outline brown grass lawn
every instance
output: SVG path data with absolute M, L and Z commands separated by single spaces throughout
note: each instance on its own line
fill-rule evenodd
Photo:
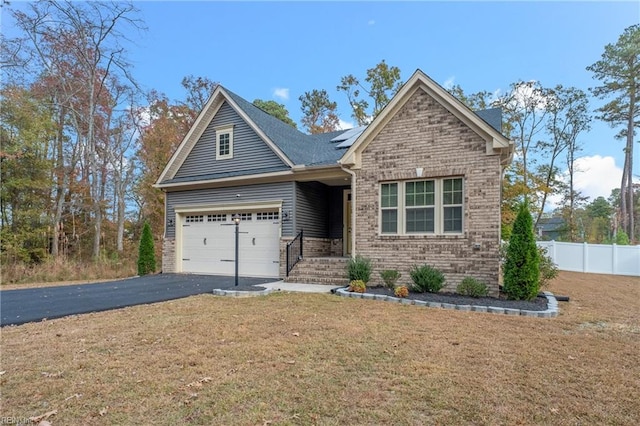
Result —
M 171 424 L 240 424 L 244 425 L 287 424 L 507 424 L 598 424 L 637 425 L 640 421 L 640 278 L 570 273 L 563 272 L 551 285 L 550 291 L 571 297 L 571 303 L 560 303 L 561 314 L 555 320 L 433 309 L 315 294 L 273 294 L 267 297 L 235 299 L 204 295 L 170 302 L 73 317 L 2 329 L 1 416 L 28 418 L 48 414 L 52 425 Z

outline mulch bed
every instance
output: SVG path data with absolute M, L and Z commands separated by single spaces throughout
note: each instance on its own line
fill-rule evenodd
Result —
M 539 296 L 530 301 L 523 301 L 509 300 L 504 297 L 494 298 L 496 297 L 485 297 L 475 298 L 452 293 L 440 292 L 442 293 L 418 293 L 410 291 L 408 298 L 416 300 L 463 305 L 485 306 L 536 311 L 543 311 L 547 309 L 547 297 Z M 367 287 L 366 292 L 369 293 L 386 295 L 395 297 L 392 291 L 384 287 Z

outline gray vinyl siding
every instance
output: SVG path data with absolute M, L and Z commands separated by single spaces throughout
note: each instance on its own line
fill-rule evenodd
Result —
M 344 211 L 344 190 L 349 188 L 348 186 L 341 187 L 328 187 L 329 216 L 328 218 L 329 222 L 329 238 L 343 238 L 343 227 L 344 223 L 343 219 Z
M 280 167 L 284 170 L 289 168 L 233 109 L 228 103 L 224 102 L 201 137 L 195 145 L 174 177 L 181 178 L 206 175 L 244 170 L 255 170 L 258 174 L 261 169 L 271 169 Z M 233 124 L 233 158 L 224 160 L 216 160 L 216 136 L 215 127 L 223 126 Z
M 303 228 L 305 236 L 311 237 L 328 238 L 329 212 L 328 187 L 326 185 L 316 182 L 297 182 L 296 187 L 295 224 L 297 233 Z
M 263 201 L 282 201 L 282 211 L 294 211 L 294 182 L 276 183 L 220 188 L 167 192 L 166 238 L 175 238 L 175 226 L 180 225 L 175 222 L 175 207 L 200 204 L 221 204 L 244 203 Z M 293 219 L 284 220 L 281 217 L 282 225 L 282 237 L 293 236 Z M 174 227 L 167 226 L 170 220 L 175 223 Z

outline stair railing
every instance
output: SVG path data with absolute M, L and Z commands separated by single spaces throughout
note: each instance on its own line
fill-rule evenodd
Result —
M 300 230 L 299 234 L 291 241 L 286 245 L 286 276 L 288 277 L 290 272 L 294 267 L 303 257 L 303 230 Z

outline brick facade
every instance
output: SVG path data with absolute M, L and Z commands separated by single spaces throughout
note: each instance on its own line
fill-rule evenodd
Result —
M 163 238 L 162 259 L 162 273 L 176 273 L 175 267 L 176 263 L 175 258 L 176 251 L 175 242 L 175 238 Z
M 499 260 L 501 167 L 499 155 L 487 155 L 485 140 L 421 89 L 413 94 L 362 152 L 362 169 L 356 170 L 356 253 L 373 259 L 374 269 L 371 285 L 381 284 L 379 272 L 385 269 L 398 269 L 402 274 L 401 282 L 410 282 L 409 271 L 411 265 L 428 264 L 441 270 L 447 278 L 446 291 L 454 291 L 458 283 L 467 275 L 485 282 L 493 295 L 498 294 Z M 464 181 L 463 235 L 380 235 L 378 222 L 380 182 L 385 181 L 417 179 L 416 167 L 424 168 L 422 178 L 439 178 L 462 175 Z

